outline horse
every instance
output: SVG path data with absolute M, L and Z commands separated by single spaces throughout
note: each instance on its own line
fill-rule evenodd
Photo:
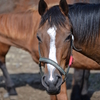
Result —
M 0 17 L 0 28 L 1 26 L 0 33 L 0 42 L 8 45 L 4 45 L 6 46 L 4 47 L 7 48 L 5 51 L 3 49 L 4 55 L 1 56 L 3 60 L 1 60 L 1 66 L 0 66 L 2 70 L 5 77 L 6 82 L 8 90 L 11 94 L 14 94 L 15 93 L 13 87 L 14 89 L 14 84 L 12 82 L 7 72 L 7 70 L 4 63 L 3 64 L 4 58 L 4 57 L 8 51 L 7 51 L 9 48 L 8 44 L 9 45 L 19 47 L 17 48 L 21 48 L 29 52 L 31 55 L 34 61 L 39 64 L 39 56 L 38 45 L 38 41 L 39 37 L 37 40 L 36 36 L 37 38 L 37 32 L 39 24 L 41 17 L 38 13 L 37 11 L 26 11 L 28 12 L 19 13 L 21 12 L 15 13 L 1 14 Z M 52 96 L 51 95 L 51 99 L 54 98 L 58 98 L 60 100 L 64 95 L 64 99 L 62 100 L 66 99 L 65 100 L 67 99 L 66 92 L 66 86 L 65 82 L 62 86 L 61 91 L 59 95 L 56 96 L 58 97 Z M 78 66 L 80 69 L 81 62 L 78 62 L 77 68 Z M 100 67 L 99 66 L 96 62 L 93 62 L 95 66 L 96 66 Z M 60 76 L 58 75 L 61 80 L 62 80 Z M 34 22 L 34 18 L 36 18 L 36 19 Z M 75 62 L 74 60 L 73 67 Z M 81 64 L 85 66 L 87 65 Z M 94 65 L 92 68 L 94 67 L 95 69 Z M 92 62 L 91 59 L 90 61 Z M 61 97 L 59 96 L 62 95 Z M 46 48 L 45 46 L 44 48 Z M 64 90 L 63 88 L 64 86 Z M 52 92 L 51 94 L 53 94 Z M 41 2 L 40 3 L 41 5 Z
M 41 66 L 41 63 L 45 64 L 45 67 L 47 67 L 47 73 L 42 76 L 42 83 L 47 90 L 48 93 L 52 93 L 55 94 L 59 93 L 60 87 L 62 83 L 63 83 L 67 76 L 65 75 L 68 74 L 64 72 L 65 67 L 68 63 L 69 61 L 69 66 L 71 65 L 72 61 L 72 49 L 73 47 L 76 51 L 81 52 L 83 49 L 87 51 L 87 49 L 86 48 L 76 49 L 79 48 L 78 46 L 74 44 L 74 37 L 77 41 L 77 38 L 74 35 L 74 31 L 78 30 L 79 35 L 79 37 L 81 32 L 79 31 L 83 28 L 81 26 L 81 29 L 77 28 L 79 27 L 75 28 L 76 27 L 75 23 L 76 23 L 76 20 L 74 20 L 75 22 L 73 22 L 73 20 L 72 16 L 74 16 L 74 15 L 77 10 L 77 6 L 91 5 L 94 7 L 93 5 L 97 6 L 99 4 L 82 4 L 80 3 L 75 5 L 77 5 L 75 10 L 73 14 L 74 7 L 71 7 L 71 9 L 69 13 L 68 14 L 68 9 L 67 4 L 65 0 L 61 0 L 59 6 L 55 6 L 49 9 L 48 8 L 45 2 L 41 1 L 43 5 L 41 7 L 40 5 L 39 12 L 41 16 L 42 16 L 39 28 L 37 34 L 37 36 L 39 43 L 40 66 Z M 84 36 L 81 43 L 86 40 L 83 39 L 85 38 L 88 39 L 87 38 L 87 36 L 85 37 L 84 34 L 80 37 Z M 100 69 L 100 67 L 99 63 L 96 64 L 99 65 L 97 68 Z M 66 76 L 65 77 L 63 81 L 62 75 Z M 81 40 L 76 43 L 79 43 L 82 40 L 78 39 L 78 40 Z M 79 24 L 78 20 L 77 19 L 77 23 L 78 25 Z M 69 21 L 70 18 L 72 21 Z M 81 17 L 83 18 L 83 14 Z M 95 68 L 97 67 L 93 67 L 91 68 Z M 61 79 L 62 77 L 62 81 L 61 83 Z M 91 30 L 87 31 L 90 32 L 90 31 Z M 81 48 L 83 46 L 82 44 Z M 84 12 L 85 14 L 85 9 Z M 90 26 L 89 27 L 92 29 Z M 88 38 L 89 40 L 89 35 Z M 88 48 L 87 44 L 86 45 Z M 67 48 L 65 47 L 68 46 Z M 62 67 L 63 69 L 60 68 Z M 79 11 L 81 11 L 80 9 Z M 91 43 L 90 41 L 89 43 Z M 91 58 L 92 56 L 89 58 Z M 98 26 L 98 23 L 97 24 Z M 74 25 L 74 28 L 73 26 Z M 84 33 L 84 30 L 83 31 Z M 74 61 L 73 62 L 74 64 Z

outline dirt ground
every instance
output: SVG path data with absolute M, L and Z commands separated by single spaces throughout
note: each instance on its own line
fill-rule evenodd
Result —
M 11 47 L 11 48 L 8 54 L 7 55 L 6 60 L 6 64 L 9 72 L 12 79 L 15 84 L 17 92 L 18 93 L 17 100 L 50 100 L 49 96 L 44 89 L 41 84 L 40 76 L 39 71 L 38 65 L 33 62 L 31 56 L 26 52 L 20 49 L 14 48 L 16 47 Z M 91 100 L 100 100 L 100 72 L 98 71 L 91 71 L 91 74 L 89 80 L 90 85 L 89 86 L 89 96 L 91 96 Z M 4 87 L 4 83 L 2 75 L 2 73 L 0 70 L 0 100 L 11 100 L 8 98 L 6 98 L 6 89 Z M 71 86 L 73 71 L 72 67 L 69 74 L 69 77 L 67 82 L 68 94 L 69 100 L 70 100 Z

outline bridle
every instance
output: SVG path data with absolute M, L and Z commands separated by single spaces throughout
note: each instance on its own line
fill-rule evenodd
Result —
M 40 72 L 41 76 L 43 76 L 43 72 L 41 67 L 41 63 L 47 63 L 53 65 L 61 74 L 62 75 L 66 76 L 65 77 L 62 83 L 62 84 L 67 80 L 70 67 L 71 66 L 73 61 L 72 51 L 73 47 L 76 51 L 80 51 L 77 49 L 76 49 L 73 42 L 74 42 L 74 37 L 71 33 L 71 50 L 69 62 L 68 67 L 66 71 L 66 72 L 61 68 L 63 67 L 60 67 L 57 63 L 52 60 L 51 59 L 42 57 L 40 51 L 40 42 L 39 45 L 39 58 L 40 56 L 39 60 L 39 64 Z

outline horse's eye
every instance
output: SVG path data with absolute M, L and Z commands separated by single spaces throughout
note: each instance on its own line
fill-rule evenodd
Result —
M 71 39 L 71 35 L 67 36 L 67 38 L 63 41 L 65 42 L 70 40 Z
M 42 42 L 40 37 L 38 35 L 37 37 L 38 41 L 41 42 Z

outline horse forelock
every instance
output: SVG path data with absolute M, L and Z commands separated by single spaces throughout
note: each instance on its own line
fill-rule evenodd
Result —
M 100 4 L 87 4 L 77 3 L 79 4 L 75 4 L 71 6 L 69 6 L 69 16 L 73 29 L 73 33 L 75 38 L 78 42 L 78 43 L 82 44 L 86 44 L 86 45 L 90 44 L 94 44 L 98 37 L 100 32 Z
M 54 6 L 52 7 L 48 10 L 47 11 L 41 18 L 40 26 L 44 25 L 45 22 L 48 21 L 48 23 L 50 26 L 51 28 L 54 24 L 56 27 L 61 26 L 65 26 L 66 22 L 66 18 L 65 15 L 63 15 L 59 7 L 60 6 Z

